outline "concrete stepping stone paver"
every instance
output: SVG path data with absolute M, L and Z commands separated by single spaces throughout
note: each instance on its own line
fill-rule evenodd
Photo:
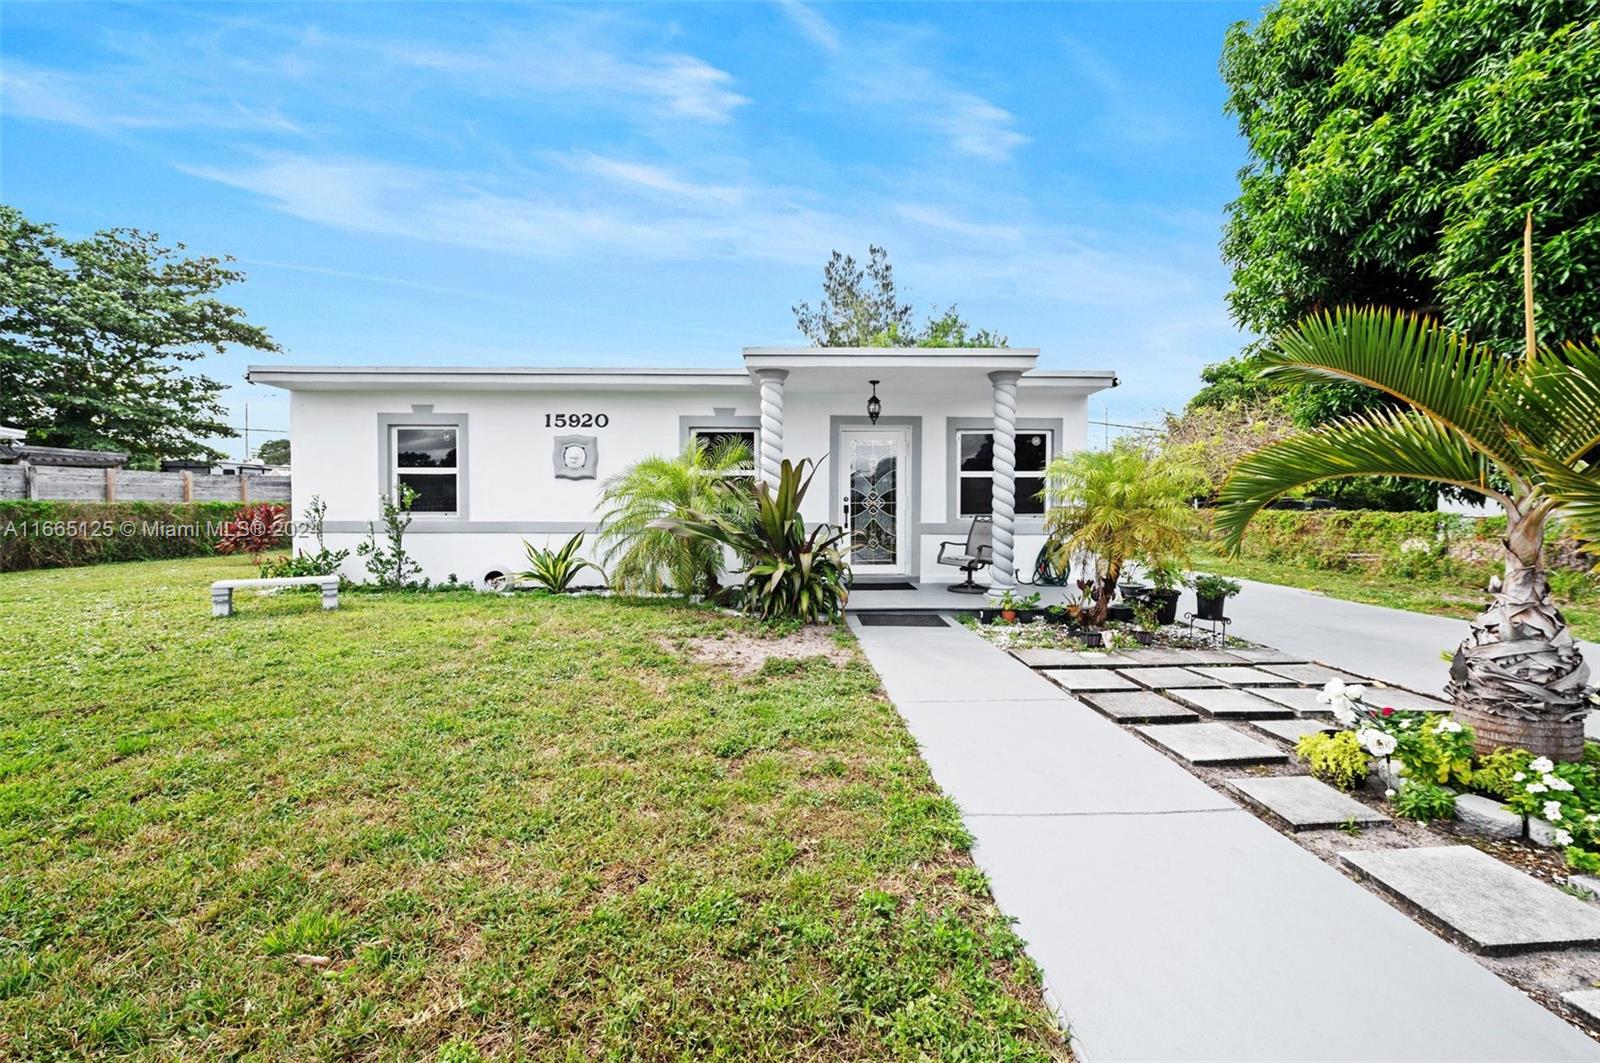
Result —
M 1453 711 L 1453 707 L 1450 703 L 1434 698 L 1394 688 L 1368 685 L 1364 702 L 1370 706 L 1381 708 L 1386 706 L 1401 710 L 1440 713 L 1448 713 Z
M 1301 687 L 1251 688 L 1252 693 L 1293 710 L 1298 716 L 1331 716 L 1331 707 L 1318 700 L 1320 688 Z
M 1259 719 L 1251 721 L 1251 726 L 1260 731 L 1286 742 L 1292 747 L 1305 735 L 1331 731 L 1339 729 L 1329 720 L 1300 717 L 1293 717 L 1285 719 Z
M 1287 763 L 1289 755 L 1281 750 L 1249 736 L 1223 723 L 1202 722 L 1191 724 L 1161 725 L 1140 725 L 1134 728 L 1163 748 L 1192 764 L 1210 766 L 1242 766 Z
M 1119 669 L 1120 673 L 1147 689 L 1160 690 L 1201 687 L 1220 687 L 1224 685 L 1222 681 L 1187 668 L 1171 666 Z
M 1475 950 L 1494 955 L 1538 949 L 1600 945 L 1600 910 L 1492 857 L 1471 846 L 1459 845 L 1340 853 L 1340 859 L 1356 873 L 1392 895 L 1418 907 L 1427 917 L 1464 938 Z
M 1080 651 L 1057 648 L 1025 648 L 1011 651 L 1013 657 L 1027 665 L 1036 668 L 1066 668 L 1103 667 L 1127 662 L 1120 653 L 1105 651 Z
M 1153 691 L 1139 690 L 1133 691 L 1084 693 L 1079 699 L 1118 722 L 1126 724 L 1141 723 L 1184 723 L 1198 721 L 1199 717 L 1195 711 Z
M 1254 667 L 1243 665 L 1205 666 L 1196 670 L 1201 674 L 1218 679 L 1225 683 L 1238 686 L 1293 686 L 1295 681 Z
M 1347 683 L 1364 683 L 1365 680 L 1352 674 L 1317 664 L 1267 664 L 1262 666 L 1262 670 L 1298 683 L 1320 687 L 1333 679 L 1340 679 Z
M 1236 648 L 1225 651 L 1233 657 L 1248 664 L 1266 664 L 1277 663 L 1284 664 L 1309 663 L 1307 658 L 1269 647 Z
M 1200 663 L 1196 658 L 1200 652 L 1176 647 L 1152 646 L 1118 651 L 1129 664 L 1136 666 L 1179 666 Z
M 1174 690 L 1172 696 L 1183 703 L 1222 719 L 1284 719 L 1292 716 L 1292 710 L 1261 697 L 1249 691 L 1231 688 L 1201 688 L 1203 689 Z
M 1229 787 L 1238 792 L 1250 803 L 1265 810 L 1288 825 L 1294 831 L 1332 829 L 1351 824 L 1363 826 L 1388 824 L 1390 818 L 1311 776 L 1281 776 L 1233 779 L 1227 780 Z
M 1562 995 L 1562 1000 L 1592 1026 L 1600 1026 L 1600 989 L 1589 988 L 1567 992 Z
M 1110 668 L 1051 668 L 1039 670 L 1041 674 L 1064 689 L 1075 693 L 1098 691 L 1138 690 L 1138 685 Z

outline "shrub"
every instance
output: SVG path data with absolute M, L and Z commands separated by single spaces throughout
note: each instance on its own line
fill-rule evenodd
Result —
M 413 489 L 402 484 L 397 489 L 397 497 L 386 494 L 379 495 L 380 509 L 385 530 L 385 545 L 377 542 L 375 530 L 369 522 L 367 539 L 357 547 L 357 553 L 366 559 L 366 567 L 379 587 L 396 590 L 413 587 L 422 569 L 403 548 L 404 535 L 412 520 L 409 510 L 417 495 Z
M 1480 760 L 1472 771 L 1471 784 L 1473 789 L 1487 795 L 1506 801 L 1521 788 L 1521 780 L 1517 776 L 1526 777 L 1529 762 L 1533 760 L 1533 754 L 1527 750 L 1513 747 L 1501 747 Z
M 316 554 L 297 551 L 293 556 L 265 560 L 261 565 L 261 576 L 265 578 L 284 578 L 329 575 L 336 573 L 349 554 L 349 550 L 330 551 L 326 548 L 323 532 L 326 504 L 320 497 L 314 495 L 303 514 L 303 519 L 317 545 Z
M 214 555 L 218 531 L 237 510 L 237 502 L 176 503 L 156 502 L 75 502 L 52 500 L 0 501 L 0 572 L 106 563 Z
M 1408 778 L 1402 784 L 1394 800 L 1396 814 L 1423 822 L 1452 817 L 1454 813 L 1456 794 L 1441 786 Z
M 669 523 L 679 534 L 730 547 L 745 561 L 746 577 L 737 597 L 743 610 L 768 620 L 785 619 L 808 621 L 839 618 L 847 598 L 850 578 L 849 564 L 838 546 L 846 533 L 823 523 L 808 532 L 799 510 L 817 467 L 807 458 L 796 464 L 784 459 L 776 488 L 764 481 L 742 484 L 724 483 L 722 490 L 753 492 L 754 505 L 746 516 L 695 513 L 683 518 L 669 518 Z
M 1333 733 L 1316 733 L 1301 737 L 1296 744 L 1296 752 L 1307 764 L 1313 776 L 1341 790 L 1350 790 L 1367 777 L 1369 765 L 1368 757 L 1361 748 L 1354 732 L 1342 731 Z
M 579 532 L 570 538 L 565 545 L 558 550 L 553 550 L 548 547 L 538 548 L 524 541 L 524 548 L 530 565 L 529 569 L 519 574 L 519 578 L 526 580 L 553 593 L 565 593 L 579 574 L 585 569 L 592 568 L 604 578 L 604 573 L 595 565 L 576 556 L 585 534 Z
M 223 528 L 216 546 L 217 552 L 227 555 L 247 553 L 259 566 L 261 555 L 266 551 L 286 542 L 288 521 L 286 507 L 273 503 L 256 503 L 240 506 Z
M 1447 716 L 1432 714 L 1401 713 L 1392 718 L 1400 721 L 1387 729 L 1397 741 L 1396 756 L 1404 766 L 1406 776 L 1410 779 L 1436 784 L 1466 785 L 1472 779 L 1473 731 Z

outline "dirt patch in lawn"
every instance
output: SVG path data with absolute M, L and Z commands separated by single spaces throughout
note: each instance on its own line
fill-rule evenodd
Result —
M 666 645 L 670 651 L 684 654 L 694 661 L 724 666 L 741 675 L 759 674 L 769 660 L 797 660 L 823 657 L 836 665 L 846 665 L 857 659 L 853 646 L 838 639 L 838 629 L 821 625 L 810 625 L 794 631 L 771 635 L 741 632 L 728 632 L 718 637 L 697 637 Z

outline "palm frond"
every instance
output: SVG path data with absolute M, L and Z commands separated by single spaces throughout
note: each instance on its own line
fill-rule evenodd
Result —
M 1454 431 L 1459 437 L 1513 472 L 1521 465 L 1514 443 L 1508 439 L 1490 397 L 1513 373 L 1513 365 L 1494 352 L 1415 314 L 1379 308 L 1343 308 L 1307 317 L 1278 338 L 1263 356 L 1264 373 L 1280 381 L 1296 383 L 1325 383 L 1331 380 L 1357 382 L 1389 394 Z
M 1579 538 L 1588 541 L 1590 552 L 1600 553 L 1600 463 L 1591 463 L 1579 470 L 1545 452 L 1532 451 L 1529 456 L 1537 470 L 1543 491 L 1555 504 L 1562 517 L 1573 527 Z
M 1226 549 L 1237 551 L 1248 523 L 1267 503 L 1289 491 L 1318 480 L 1360 476 L 1390 476 L 1448 483 L 1504 501 L 1490 484 L 1491 464 L 1462 433 L 1419 412 L 1380 410 L 1349 418 L 1270 444 L 1239 461 L 1219 491 L 1216 527 L 1223 532 Z
M 1585 459 L 1600 446 L 1600 351 L 1589 345 L 1571 343 L 1543 351 L 1524 368 L 1514 387 L 1504 388 L 1496 404 L 1504 420 L 1517 427 L 1524 440 L 1547 456 L 1571 464 Z

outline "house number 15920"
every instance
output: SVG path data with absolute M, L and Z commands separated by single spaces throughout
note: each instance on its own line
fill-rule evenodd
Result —
M 561 413 L 553 414 L 547 413 L 545 423 L 546 428 L 606 428 L 609 423 L 609 415 L 602 413 Z

